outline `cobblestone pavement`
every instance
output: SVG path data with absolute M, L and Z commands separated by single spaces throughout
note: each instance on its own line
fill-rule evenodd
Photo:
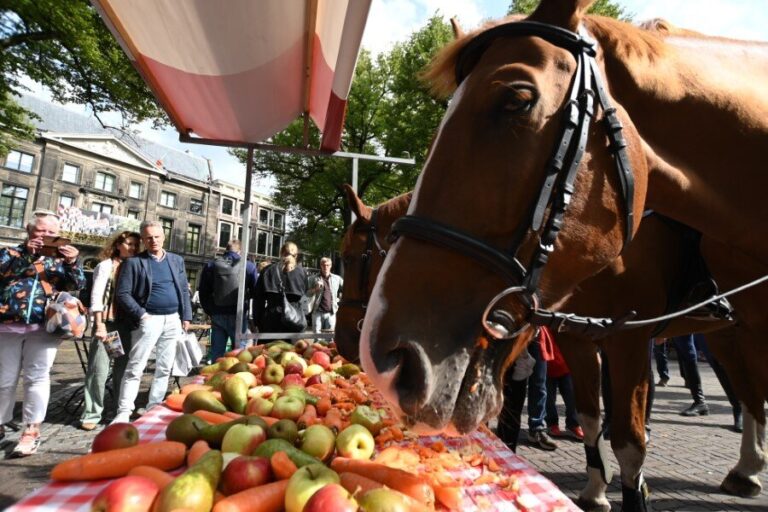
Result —
M 730 430 L 732 419 L 730 407 L 713 373 L 705 363 L 700 367 L 711 414 L 705 417 L 685 418 L 677 413 L 690 404 L 690 396 L 680 377 L 673 374 L 669 387 L 657 389 L 653 415 L 652 443 L 645 467 L 645 474 L 651 488 L 655 511 L 728 511 L 755 512 L 768 510 L 768 490 L 753 499 L 734 498 L 719 491 L 718 486 L 730 467 L 736 462 L 740 436 Z M 85 432 L 77 428 L 81 408 L 78 403 L 82 395 L 78 390 L 83 378 L 83 372 L 71 342 L 64 342 L 60 348 L 52 374 L 52 395 L 47 419 L 43 427 L 44 441 L 37 455 L 24 459 L 0 459 L 0 510 L 8 506 L 47 482 L 50 469 L 56 463 L 72 455 L 86 452 L 96 432 Z M 580 443 L 560 440 L 558 451 L 546 452 L 530 446 L 522 439 L 517 451 L 574 500 L 585 483 L 583 447 Z M 620 486 L 618 476 L 614 477 L 608 492 L 614 511 L 620 510 Z M 17 433 L 9 432 L 0 447 L 6 454 L 10 453 L 18 437 Z M 144 406 L 151 376 L 146 375 L 136 407 Z M 20 403 L 17 403 L 16 422 L 20 417 Z M 768 475 L 764 472 L 761 479 L 768 482 Z

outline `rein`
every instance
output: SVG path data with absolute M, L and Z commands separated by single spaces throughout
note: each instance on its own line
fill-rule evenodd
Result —
M 364 230 L 357 230 L 367 232 L 366 241 L 366 248 L 360 257 L 362 262 L 358 286 L 360 299 L 345 299 L 342 295 L 342 299 L 339 302 L 339 306 L 356 307 L 365 311 L 367 308 L 368 298 L 368 286 L 371 274 L 372 258 L 374 255 L 374 249 L 378 251 L 379 256 L 383 258 L 387 255 L 387 251 L 381 246 L 377 235 L 378 227 L 377 222 L 378 208 L 373 208 L 369 224 Z

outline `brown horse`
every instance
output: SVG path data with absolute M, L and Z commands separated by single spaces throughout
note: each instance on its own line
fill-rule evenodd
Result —
M 625 255 L 597 276 L 586 281 L 568 303 L 568 307 L 582 313 L 605 314 L 621 314 L 633 306 L 635 300 L 644 304 L 659 304 L 658 308 L 647 310 L 654 314 L 661 312 L 670 299 L 667 295 L 682 272 L 692 249 L 684 243 L 681 227 L 653 215 L 642 223 L 635 240 Z M 366 297 L 370 296 L 377 273 L 389 248 L 391 221 L 405 214 L 411 198 L 406 194 L 378 206 L 376 218 L 372 224 L 372 209 L 362 203 L 351 187 L 345 186 L 349 206 L 359 219 L 346 232 L 342 245 L 346 273 L 344 297 L 350 300 L 339 308 L 336 330 L 336 340 L 342 355 L 353 360 L 358 358 L 358 326 L 363 317 Z M 619 451 L 630 437 L 642 443 L 644 433 L 645 393 L 649 329 L 623 334 L 602 344 L 612 370 L 613 394 L 612 441 Z M 576 390 L 577 407 L 586 429 L 586 450 L 599 453 L 597 446 L 600 413 L 599 404 L 600 370 L 593 342 L 587 338 L 561 333 L 557 338 L 572 371 Z M 608 464 L 595 464 L 594 457 L 587 456 L 593 466 L 588 472 L 590 480 L 579 500 L 579 505 L 586 510 L 608 510 L 609 506 L 605 497 Z M 726 322 L 710 322 L 682 317 L 670 322 L 659 335 L 663 337 L 723 327 Z M 757 475 L 733 473 L 726 480 L 730 492 L 742 495 L 752 495 L 760 490 L 749 484 L 747 490 L 735 486 Z M 743 460 L 755 456 L 750 450 L 754 445 L 750 437 L 744 436 Z M 382 242 L 378 251 L 370 252 L 372 235 Z M 733 382 L 745 380 L 742 372 L 731 372 Z M 716 345 L 719 337 L 710 337 L 710 345 Z
M 520 351 L 533 331 L 524 325 L 540 308 L 560 309 L 580 283 L 614 261 L 635 230 L 644 203 L 703 232 L 703 247 L 710 267 L 723 285 L 764 274 L 768 257 L 768 240 L 757 235 L 768 210 L 759 198 L 768 174 L 759 171 L 760 151 L 768 140 L 765 116 L 766 90 L 750 84 L 765 82 L 768 67 L 753 46 L 715 38 L 664 37 L 607 19 L 582 19 L 586 1 L 544 0 L 530 19 L 546 25 L 506 24 L 469 35 L 446 50 L 433 69 L 432 80 L 447 93 L 458 87 L 419 182 L 409 213 L 413 218 L 399 227 L 402 236 L 392 249 L 372 295 L 361 338 L 361 358 L 366 371 L 409 420 L 425 430 L 467 431 L 497 412 L 502 369 Z M 751 347 L 768 328 L 759 306 L 765 288 L 748 291 L 733 300 L 739 311 L 740 338 Z M 607 81 L 608 88 L 582 92 L 575 85 L 586 82 L 584 55 L 594 51 L 574 32 L 582 27 L 597 40 L 597 65 L 587 64 Z M 615 139 L 606 147 L 604 132 L 593 122 L 608 118 L 612 129 L 617 126 L 604 96 L 619 101 L 616 117 L 624 126 L 627 152 L 618 154 Z M 591 136 L 582 151 L 565 138 L 564 114 L 575 102 L 583 106 L 576 118 Z M 554 148 L 562 143 L 571 157 L 565 166 L 579 170 L 574 182 L 560 173 L 550 182 L 552 164 L 562 157 Z M 757 420 L 754 439 L 761 453 L 764 439 L 764 411 L 746 407 Z M 766 358 L 748 357 L 744 362 L 752 376 L 760 376 Z M 630 487 L 638 483 L 622 464 L 622 482 Z M 598 95 L 602 107 L 592 118 L 589 98 Z M 632 173 L 612 170 L 616 160 L 631 165 Z M 738 180 L 720 170 L 732 168 L 737 161 Z M 763 375 L 755 385 L 765 391 L 768 378 Z M 738 75 L 749 65 L 750 79 Z M 515 260 L 502 254 L 511 246 Z M 558 191 L 553 202 L 547 186 Z M 517 286 L 499 295 L 510 283 Z

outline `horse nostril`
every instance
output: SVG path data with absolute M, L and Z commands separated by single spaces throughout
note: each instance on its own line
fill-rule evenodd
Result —
M 431 394 L 433 379 L 431 370 L 432 365 L 421 345 L 413 342 L 407 342 L 391 352 L 387 355 L 387 364 L 399 365 L 399 371 L 396 378 L 395 383 L 401 409 L 408 415 L 415 415 L 428 401 Z

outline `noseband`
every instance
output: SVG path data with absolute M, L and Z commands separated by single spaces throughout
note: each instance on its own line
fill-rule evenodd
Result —
M 459 86 L 489 46 L 496 38 L 534 36 L 573 53 L 577 63 L 567 101 L 563 109 L 564 125 L 553 154 L 545 169 L 545 179 L 532 208 L 532 213 L 527 228 L 528 233 L 540 232 L 538 244 L 527 267 L 517 258 L 525 236 L 516 237 L 510 252 L 504 252 L 469 234 L 427 218 L 411 215 L 404 216 L 395 222 L 392 228 L 393 237 L 406 236 L 461 253 L 480 262 L 505 278 L 512 285 L 493 298 L 483 314 L 483 327 L 490 336 L 497 339 L 511 339 L 531 325 L 548 325 L 547 319 L 537 314 L 536 294 L 543 270 L 552 252 L 574 189 L 574 183 L 588 142 L 588 130 L 595 111 L 595 99 L 600 105 L 604 114 L 603 121 L 621 186 L 622 197 L 625 209 L 625 232 L 624 247 L 632 240 L 634 185 L 634 178 L 627 154 L 621 123 L 605 89 L 596 60 L 596 43 L 585 34 L 578 34 L 553 25 L 528 21 L 520 21 L 499 25 L 480 34 L 465 45 L 458 55 L 456 67 L 456 81 Z M 518 295 L 528 314 L 522 324 L 517 322 L 512 314 L 496 308 L 496 304 L 509 295 Z

